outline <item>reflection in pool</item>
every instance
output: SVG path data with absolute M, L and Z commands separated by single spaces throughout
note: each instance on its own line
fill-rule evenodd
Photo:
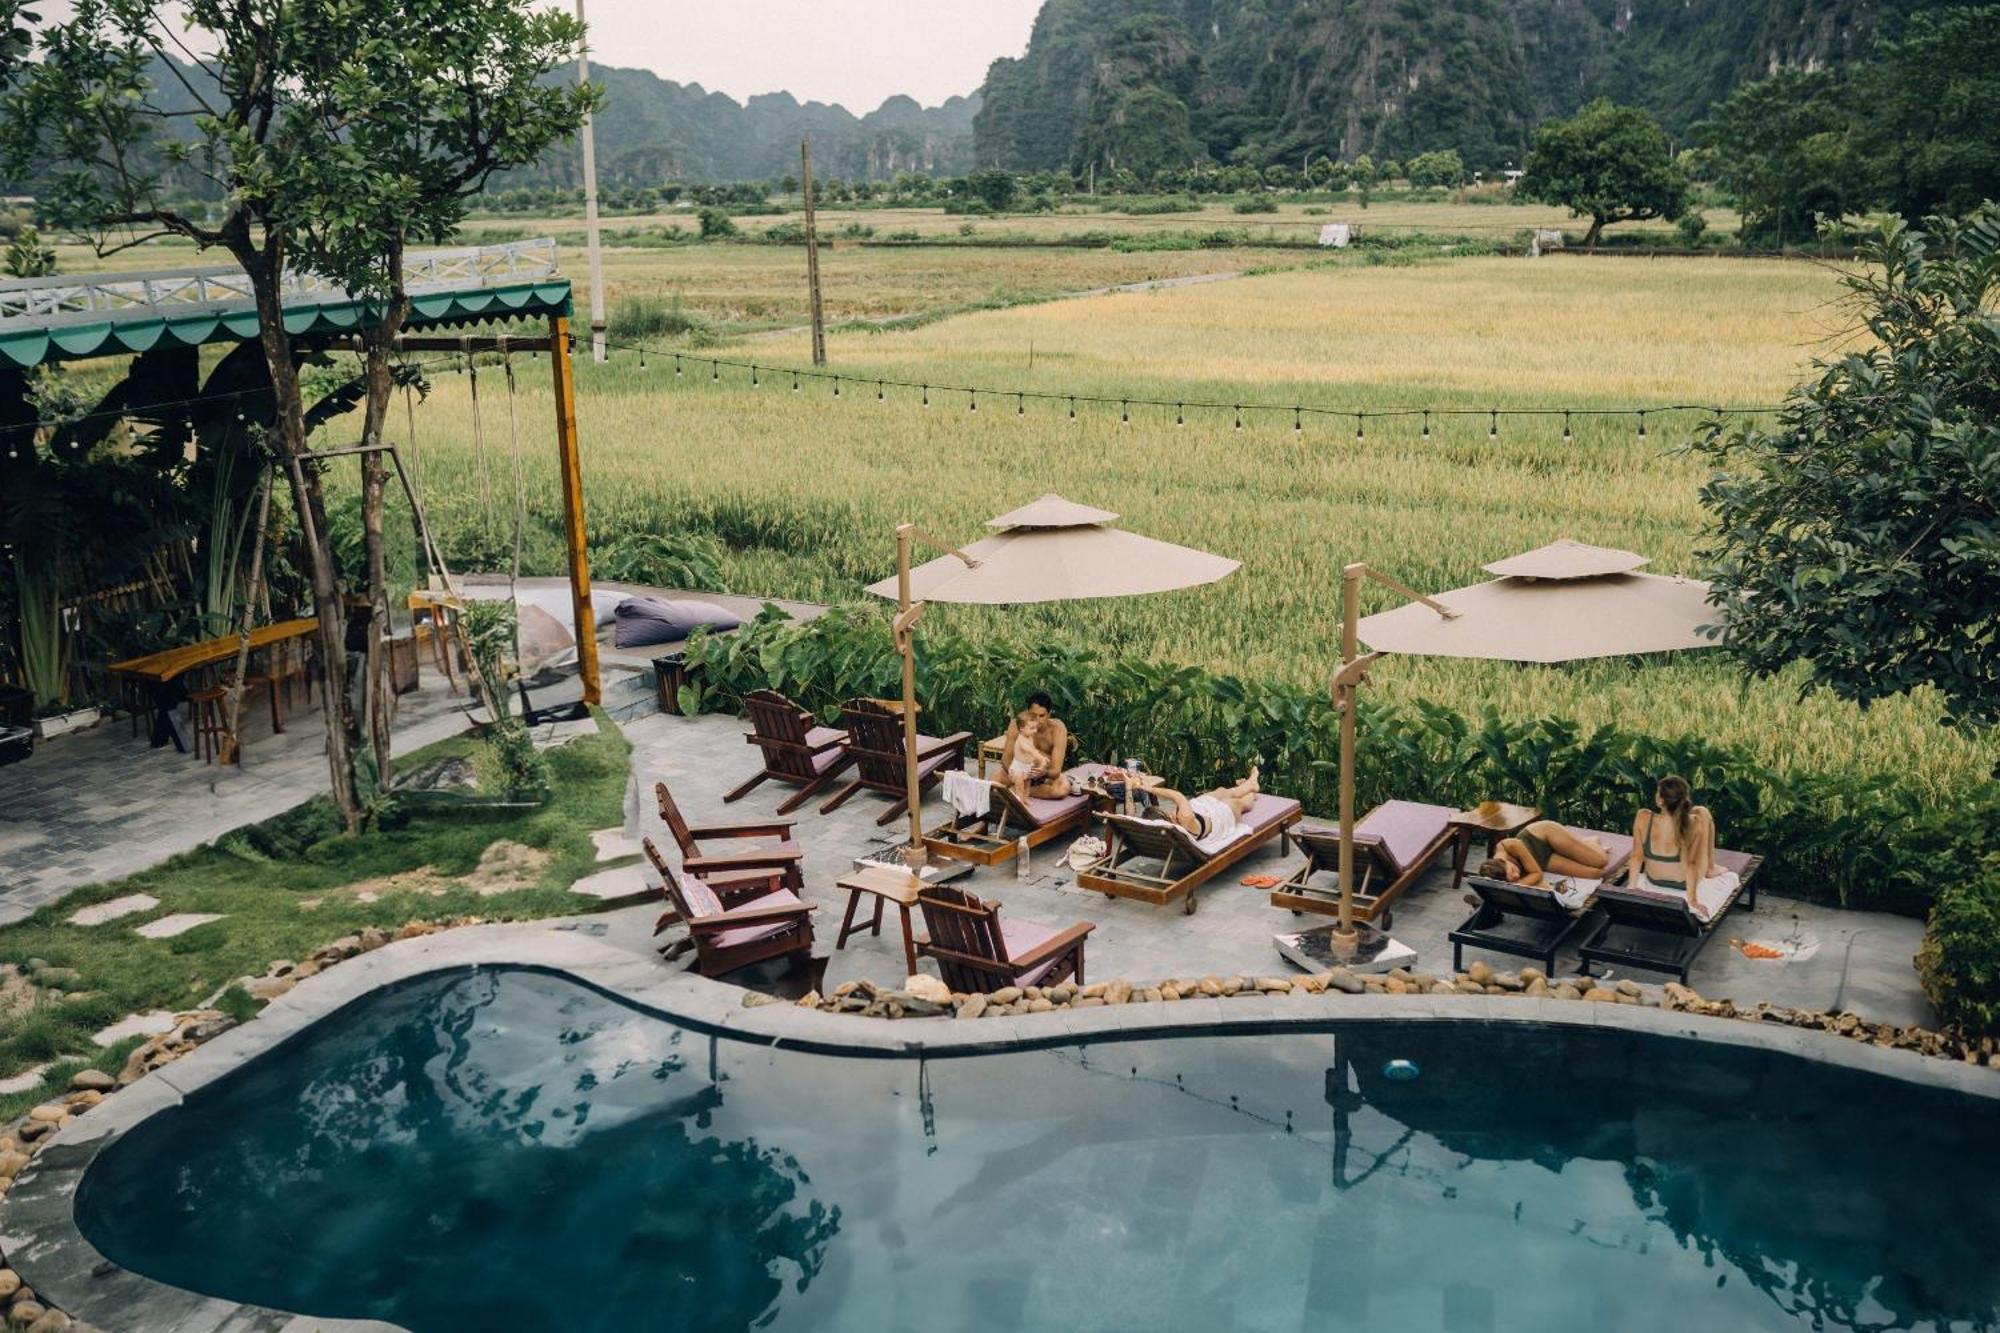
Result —
M 383 1318 L 422 1333 L 506 1329 L 1441 1329 L 1461 1333 L 1569 1326 L 1632 1330 L 2000 1328 L 2000 1113 L 1990 1104 L 1773 1056 L 1660 1039 L 1502 1024 L 1350 1024 L 1330 1032 L 1120 1043 L 929 1062 L 815 1056 L 715 1040 L 632 1010 L 564 979 L 523 970 L 440 975 L 371 997 L 124 1137 L 86 1175 L 76 1208 L 87 1236 L 116 1263 L 182 1287 L 315 1315 Z M 1384 1076 L 1396 1059 L 1416 1065 L 1415 1079 Z

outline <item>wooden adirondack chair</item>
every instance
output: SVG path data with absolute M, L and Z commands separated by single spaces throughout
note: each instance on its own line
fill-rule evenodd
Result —
M 664 782 L 654 784 L 659 814 L 671 833 L 683 858 L 682 873 L 706 882 L 712 889 L 742 881 L 760 881 L 772 872 L 781 874 L 785 887 L 796 893 L 803 890 L 802 850 L 792 838 L 793 821 L 759 821 L 691 826 L 685 819 Z M 744 847 L 740 850 L 718 854 L 704 851 L 703 842 L 757 838 L 777 838 L 776 845 Z
M 1083 983 L 1085 942 L 1095 923 L 1079 922 L 1061 931 L 1029 921 L 1001 922 L 1000 906 L 948 885 L 923 887 L 918 898 L 929 938 L 916 941 L 917 954 L 936 960 L 943 980 L 953 991 L 984 994 L 1007 986 L 1051 985 L 1069 978 Z
M 847 786 L 820 807 L 821 813 L 830 813 L 863 788 L 892 798 L 892 806 L 877 818 L 878 825 L 893 821 L 907 810 L 904 733 L 901 715 L 875 700 L 857 699 L 843 705 L 843 720 L 850 734 L 844 750 L 855 764 L 856 776 Z M 971 732 L 963 731 L 941 738 L 918 735 L 919 796 L 935 783 L 944 768 L 964 768 L 964 747 L 972 738 Z
M 723 894 L 696 878 L 676 876 L 649 838 L 642 844 L 661 878 L 670 909 L 661 919 L 655 933 L 677 920 L 688 923 L 690 937 L 661 950 L 671 960 L 692 944 L 696 954 L 696 969 L 704 976 L 714 978 L 761 961 L 791 955 L 811 966 L 813 941 L 811 913 L 817 909 L 783 886 L 782 872 L 769 871 L 761 885 L 740 884 Z
M 744 702 L 753 729 L 744 740 L 760 749 L 764 768 L 725 796 L 725 803 L 738 800 L 769 778 L 797 787 L 798 791 L 777 808 L 780 814 L 789 813 L 807 801 L 852 761 L 842 748 L 848 734 L 836 728 L 817 726 L 811 714 L 776 691 L 760 690 L 747 695 Z

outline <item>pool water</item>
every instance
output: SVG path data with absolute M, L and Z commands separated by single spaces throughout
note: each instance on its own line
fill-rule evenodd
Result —
M 508 1329 L 706 1330 L 1437 1329 L 1460 1333 L 1566 1327 L 1636 1330 L 2000 1329 L 2000 1111 L 1992 1104 L 1772 1055 L 1656 1038 L 1509 1024 L 1347 1024 L 1324 1032 L 1120 1042 L 948 1060 L 837 1058 L 745 1045 L 674 1026 L 560 977 L 518 969 L 435 976 L 369 997 L 132 1131 L 91 1166 L 76 1201 L 82 1230 L 116 1264 L 203 1293 L 323 1316 L 380 1318 L 423 1333 Z

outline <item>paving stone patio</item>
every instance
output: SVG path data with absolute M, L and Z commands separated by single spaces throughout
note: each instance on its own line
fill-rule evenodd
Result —
M 1246 874 L 1285 874 L 1296 861 L 1272 846 L 1201 889 L 1199 910 L 1193 916 L 1079 889 L 1061 856 L 1068 844 L 1059 841 L 1035 850 L 1030 878 L 1018 880 L 1011 864 L 978 870 L 966 885 L 1014 915 L 1057 927 L 1085 919 L 1097 924 L 1086 949 L 1090 977 L 1144 980 L 1213 973 L 1286 974 L 1294 971 L 1277 953 L 1272 936 L 1322 922 L 1270 907 L 1266 893 L 1239 884 Z M 1689 983 L 1707 997 L 1853 1011 L 1875 1021 L 1929 1024 L 1934 1020 L 1911 968 L 1923 923 L 1905 918 L 1833 909 L 1764 893 L 1755 912 L 1733 914 L 1693 968 Z M 626 725 L 633 748 L 634 783 L 627 800 L 628 825 L 672 853 L 673 844 L 655 810 L 651 784 L 665 779 L 690 822 L 770 819 L 791 790 L 768 782 L 732 806 L 720 798 L 755 767 L 755 753 L 742 741 L 743 723 L 728 717 L 677 718 L 655 714 Z M 894 983 L 904 976 L 902 941 L 893 908 L 886 913 L 881 937 L 861 935 L 832 952 L 846 898 L 833 885 L 857 856 L 895 840 L 901 821 L 884 829 L 873 822 L 887 804 L 863 794 L 829 816 L 810 803 L 793 814 L 806 855 L 806 898 L 819 904 L 814 926 L 823 952 L 831 953 L 827 984 L 858 978 Z M 1448 935 L 1472 910 L 1450 887 L 1449 857 L 1405 895 L 1395 913 L 1393 935 L 1418 949 L 1420 969 L 1445 970 L 1452 964 Z M 1728 946 L 1728 937 L 1774 941 L 1813 936 L 1819 951 L 1807 962 L 1750 961 Z M 637 949 L 649 948 L 654 909 L 635 908 L 606 915 L 603 939 Z M 943 807 L 935 798 L 927 805 L 927 824 L 941 819 Z M 1632 979 L 1651 984 L 1666 978 L 1633 972 Z M 1490 957 L 1497 967 L 1520 962 Z M 1559 970 L 1575 971 L 1573 956 Z
M 267 712 L 246 709 L 246 741 L 241 769 L 210 765 L 170 747 L 155 750 L 120 717 L 40 745 L 29 759 L 0 769 L 0 925 L 17 920 L 75 888 L 133 874 L 230 831 L 288 810 L 324 790 L 327 782 L 321 715 L 316 708 L 289 717 L 284 735 L 270 735 Z M 467 725 L 456 695 L 433 673 L 425 673 L 424 688 L 399 700 L 394 747 L 401 754 L 457 733 Z

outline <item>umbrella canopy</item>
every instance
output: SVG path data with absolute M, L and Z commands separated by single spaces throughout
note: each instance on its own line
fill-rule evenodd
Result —
M 1714 647 L 1720 644 L 1700 628 L 1719 622 L 1718 610 L 1708 603 L 1709 583 L 1629 572 L 1646 557 L 1565 541 L 1485 566 L 1516 575 L 1433 595 L 1456 615 L 1449 619 L 1416 602 L 1361 619 L 1357 637 L 1374 650 L 1393 653 L 1543 663 Z M 1534 576 L 1519 576 L 1524 569 L 1542 571 Z
M 1240 568 L 1240 562 L 1107 526 L 1119 516 L 1050 494 L 987 523 L 1000 533 L 962 548 L 974 563 L 969 567 L 955 555 L 944 555 L 911 570 L 911 597 L 917 601 L 982 604 L 1018 604 L 1143 595 L 1214 583 Z M 891 577 L 870 585 L 867 591 L 891 599 L 898 597 L 897 578 Z

